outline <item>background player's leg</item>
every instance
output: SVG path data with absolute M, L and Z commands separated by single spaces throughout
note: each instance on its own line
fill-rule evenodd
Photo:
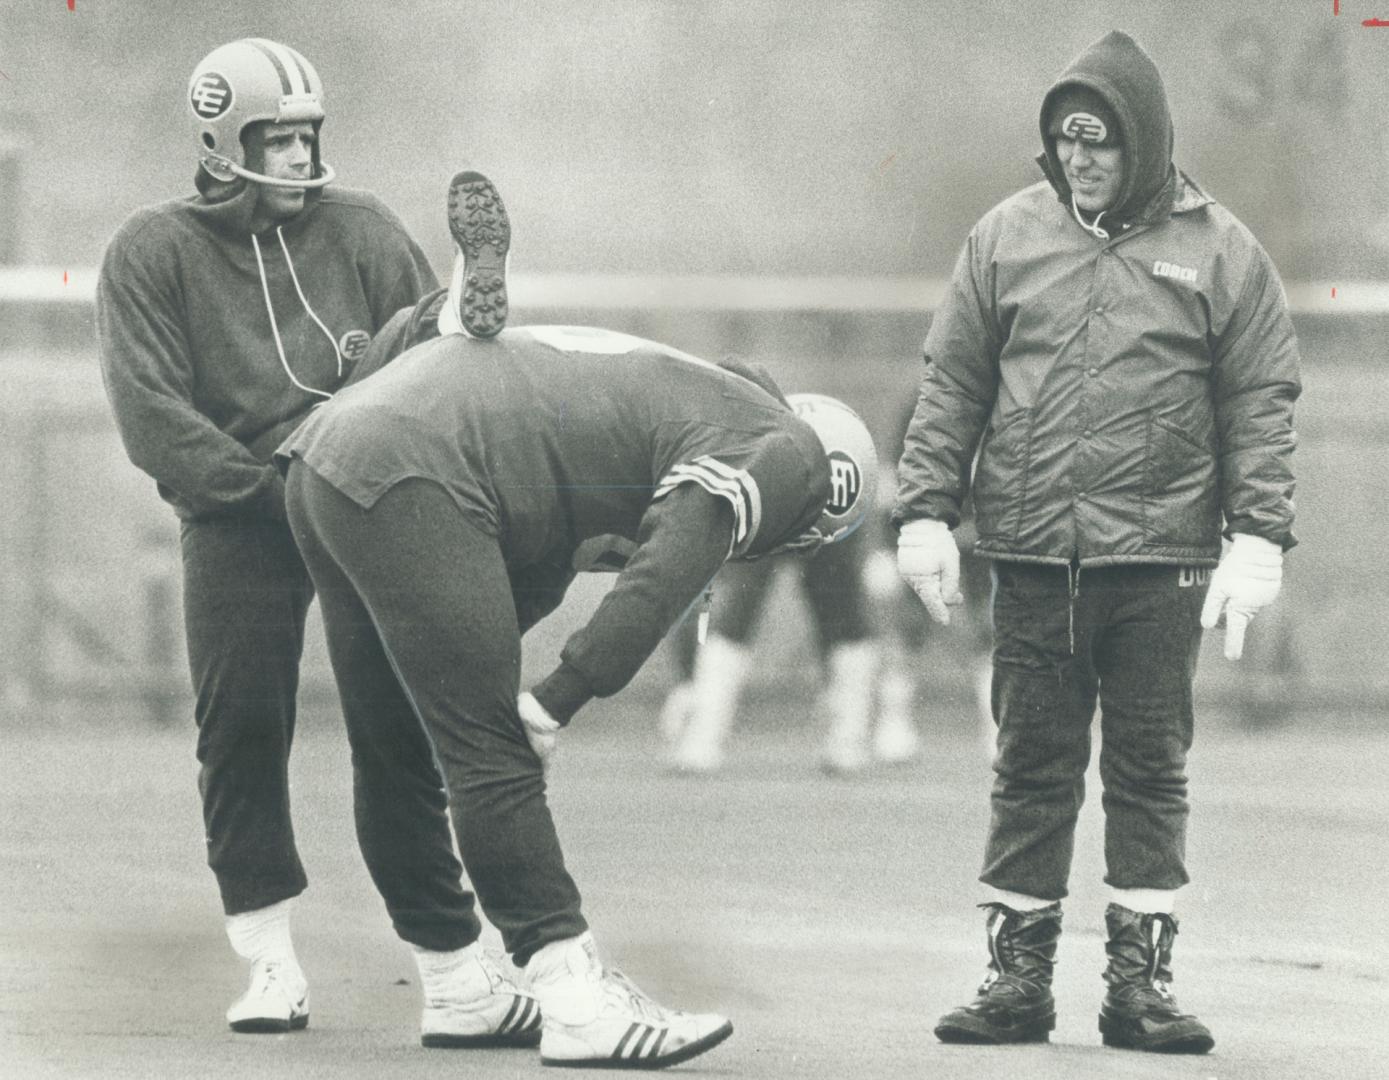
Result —
M 715 579 L 707 640 L 701 645 L 696 642 L 696 618 L 691 614 L 676 631 L 677 659 L 686 680 L 672 690 L 662 710 L 662 730 L 671 744 L 669 764 L 678 771 L 700 773 L 716 771 L 723 764 L 725 747 L 751 667 L 751 644 L 766 597 L 774 579 L 778 559 L 726 564 Z
M 874 716 L 877 678 L 882 659 L 880 642 L 869 618 L 869 599 L 864 578 L 864 565 L 868 551 L 868 533 L 863 529 L 848 539 L 823 548 L 800 567 L 826 678 L 821 702 L 828 721 L 820 759 L 826 771 L 837 773 L 850 772 L 863 768 L 870 762 L 869 741 Z

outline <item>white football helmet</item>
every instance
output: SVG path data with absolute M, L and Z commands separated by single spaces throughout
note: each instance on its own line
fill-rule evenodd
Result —
M 223 45 L 206 56 L 196 67 L 189 82 L 188 100 L 199 134 L 198 154 L 201 167 L 217 180 L 228 182 L 238 177 L 258 183 L 297 188 L 320 188 L 334 180 L 334 169 L 320 161 L 315 144 L 313 177 L 303 180 L 274 178 L 250 171 L 246 165 L 242 134 L 248 125 L 258 122 L 288 123 L 304 121 L 313 123 L 316 131 L 324 117 L 322 85 L 315 68 L 296 50 L 264 38 L 246 38 Z
M 796 415 L 811 426 L 819 438 L 829 460 L 831 479 L 830 497 L 815 524 L 791 542 L 778 548 L 779 551 L 802 550 L 845 539 L 861 525 L 873 507 L 879 472 L 878 458 L 872 437 L 863 421 L 851 408 L 835 398 L 815 393 L 792 393 L 786 398 Z

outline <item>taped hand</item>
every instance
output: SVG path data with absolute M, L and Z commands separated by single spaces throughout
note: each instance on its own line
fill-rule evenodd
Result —
M 531 747 L 541 762 L 542 768 L 548 771 L 549 762 L 556 744 L 556 734 L 561 727 L 530 692 L 523 692 L 518 697 L 517 702 L 518 710 L 526 737 Z
M 949 605 L 958 605 L 964 601 L 959 588 L 960 571 L 959 550 L 948 527 L 943 521 L 920 519 L 905 523 L 900 530 L 897 551 L 898 572 L 923 602 L 931 618 L 942 626 L 950 623 Z
M 1249 534 L 1236 534 L 1213 574 L 1201 614 L 1201 625 L 1207 629 L 1215 628 L 1223 612 L 1225 619 L 1224 653 L 1227 659 L 1238 660 L 1242 655 L 1246 627 L 1255 614 L 1273 602 L 1280 590 L 1282 571 L 1282 547 L 1272 542 Z

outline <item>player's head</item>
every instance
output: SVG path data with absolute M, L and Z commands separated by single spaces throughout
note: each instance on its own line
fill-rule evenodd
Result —
M 320 188 L 333 180 L 335 172 L 320 159 L 318 132 L 324 117 L 322 84 L 315 69 L 299 52 L 287 46 L 261 38 L 245 38 L 216 48 L 196 66 L 189 82 L 188 103 L 197 129 L 199 165 L 216 181 L 246 180 L 288 193 Z
M 778 547 L 774 553 L 812 549 L 847 538 L 861 525 L 873 506 L 879 471 L 877 455 L 872 437 L 863 421 L 851 408 L 835 398 L 815 393 L 794 393 L 787 396 L 788 403 L 796 415 L 812 428 L 824 449 L 830 467 L 830 495 L 818 519 L 807 531 Z

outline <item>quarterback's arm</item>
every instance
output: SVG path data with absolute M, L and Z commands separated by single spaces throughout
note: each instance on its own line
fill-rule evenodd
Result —
M 571 636 L 562 651 L 560 666 L 532 690 L 536 699 L 555 720 L 564 725 L 591 697 L 613 695 L 630 681 L 669 630 L 707 586 L 729 554 L 735 518 L 729 503 L 693 483 L 683 483 L 652 503 L 641 521 L 636 550 L 587 625 Z
M 942 521 L 953 529 L 960 519 L 960 506 L 966 494 L 974 455 L 997 395 L 999 376 L 998 359 L 1002 335 L 993 308 L 988 274 L 979 251 L 979 238 L 972 233 L 957 261 L 949 291 L 934 316 L 925 343 L 925 370 L 899 464 L 897 496 L 890 520 L 895 527 L 922 517 Z
M 260 461 L 238 441 L 218 428 L 193 405 L 194 376 L 181 319 L 173 298 L 165 294 L 164 285 L 133 262 L 109 253 L 98 282 L 97 313 L 100 364 L 106 392 L 129 460 L 178 497 L 194 513 L 230 511 L 281 519 L 285 516 L 283 483 L 275 466 Z

